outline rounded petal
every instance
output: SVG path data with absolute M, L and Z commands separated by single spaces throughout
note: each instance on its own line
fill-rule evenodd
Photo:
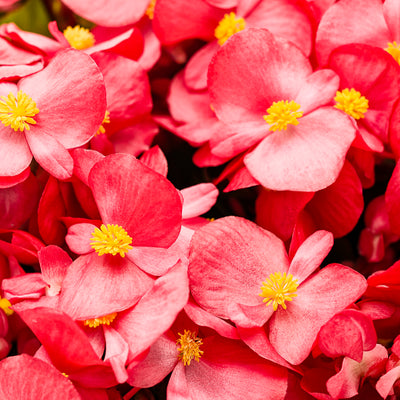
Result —
M 131 155 L 115 154 L 107 157 L 95 164 L 89 175 L 89 183 L 100 212 L 104 224 L 117 224 L 125 229 L 132 238 L 132 246 L 138 246 L 161 247 L 168 248 L 177 238 L 181 229 L 182 203 L 178 192 L 168 180 L 152 170 Z
M 324 107 L 316 110 L 300 119 L 298 126 L 289 126 L 287 131 L 277 131 L 267 137 L 251 152 L 244 159 L 245 164 L 254 178 L 267 188 L 275 190 L 310 191 L 320 190 L 332 184 L 337 178 L 343 166 L 346 154 L 355 136 L 355 128 L 350 118 L 339 110 Z

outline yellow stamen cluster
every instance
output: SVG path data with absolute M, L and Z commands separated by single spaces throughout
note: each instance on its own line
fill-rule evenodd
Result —
M 99 256 L 106 254 L 111 254 L 114 256 L 118 254 L 123 258 L 129 250 L 133 248 L 130 244 L 132 243 L 132 239 L 124 229 L 118 225 L 110 224 L 106 226 L 102 224 L 99 230 L 97 227 L 92 234 L 91 242 L 91 247 L 96 251 Z
M 11 309 L 11 304 L 9 300 L 5 298 L 0 298 L 0 309 L 2 309 L 5 313 L 8 316 L 12 315 L 14 312 L 15 311 Z
M 16 131 L 30 130 L 30 124 L 36 124 L 36 121 L 32 117 L 39 113 L 39 109 L 36 107 L 36 103 L 30 97 L 20 90 L 17 94 L 17 99 L 12 92 L 7 95 L 9 96 L 1 96 L 0 107 L 0 120 L 5 126 L 9 126 Z
M 185 366 L 191 365 L 190 364 L 193 359 L 198 362 L 204 352 L 199 348 L 203 344 L 202 339 L 198 338 L 195 333 L 185 329 L 183 334 L 179 333 L 180 338 L 175 342 L 180 346 L 178 349 L 178 358 L 183 361 Z
M 87 326 L 89 326 L 91 328 L 95 328 L 99 326 L 100 325 L 109 325 L 113 322 L 117 315 L 117 313 L 115 312 L 110 314 L 109 314 L 102 317 L 92 319 L 88 319 L 84 321 L 84 325 Z
M 291 274 L 286 275 L 286 273 L 275 272 L 275 273 L 270 275 L 268 280 L 266 279 L 261 288 L 262 291 L 259 295 L 264 298 L 263 302 L 265 302 L 267 306 L 272 303 L 275 312 L 280 304 L 285 311 L 287 307 L 284 301 L 292 301 L 297 295 L 296 291 L 298 286 L 297 279 L 293 279 L 293 275 Z
M 235 12 L 230 12 L 229 14 L 225 14 L 221 20 L 216 28 L 214 33 L 216 38 L 221 46 L 232 36 L 238 32 L 244 30 L 246 25 L 245 20 L 241 17 L 237 18 Z
M 368 100 L 352 87 L 350 90 L 347 88 L 341 91 L 337 91 L 334 100 L 336 101 L 336 105 L 334 107 L 343 111 L 355 119 L 359 119 L 363 118 L 369 107 Z
M 97 131 L 95 135 L 96 136 L 103 134 L 107 131 L 106 130 L 104 126 L 104 124 L 106 124 L 110 123 L 110 112 L 106 110 L 104 118 L 101 125 L 100 126 Z
M 72 47 L 79 50 L 83 50 L 92 47 L 95 43 L 95 39 L 93 34 L 86 28 L 77 25 L 73 27 L 69 26 L 63 31 L 64 36 Z
M 296 119 L 302 117 L 303 113 L 304 112 L 298 111 L 301 106 L 292 100 L 291 101 L 285 100 L 286 101 L 280 100 L 282 101 L 274 102 L 267 110 L 268 114 L 263 116 L 264 119 L 270 126 L 269 130 L 273 131 L 282 130 L 286 130 L 288 124 L 296 125 L 300 122 Z
M 150 2 L 147 8 L 145 13 L 151 21 L 154 17 L 154 12 L 156 1 L 157 0 L 150 0 Z
M 400 64 L 400 45 L 395 41 L 391 43 L 388 43 L 388 47 L 384 49 L 394 58 L 396 62 Z

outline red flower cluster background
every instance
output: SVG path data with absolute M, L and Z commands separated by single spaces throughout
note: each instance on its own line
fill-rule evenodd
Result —
M 0 0 L 0 62 L 0 400 L 157 400 L 220 400 L 395 399 L 400 397 L 400 168 L 396 165 L 400 155 L 400 0 L 76 0 L 30 0 L 24 3 Z M 28 13 L 39 6 L 46 31 L 17 25 L 19 16 Z

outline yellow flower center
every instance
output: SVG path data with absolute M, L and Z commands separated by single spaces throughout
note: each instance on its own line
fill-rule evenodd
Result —
M 111 254 L 114 256 L 119 253 L 122 258 L 129 250 L 133 248 L 130 244 L 132 243 L 132 239 L 124 229 L 118 225 L 110 224 L 106 226 L 102 224 L 99 230 L 97 227 L 92 234 L 91 242 L 91 247 L 96 251 L 99 256 L 106 254 Z
M 336 105 L 334 107 L 343 111 L 352 117 L 356 119 L 364 118 L 364 114 L 368 111 L 369 105 L 368 100 L 352 87 L 350 90 L 347 88 L 341 91 L 337 91 L 334 100 L 336 101 Z
M 180 346 L 178 349 L 179 355 L 178 353 L 178 358 L 183 361 L 185 366 L 189 365 L 194 358 L 198 362 L 204 352 L 199 348 L 203 344 L 202 339 L 198 338 L 195 333 L 185 329 L 183 334 L 179 333 L 180 338 L 175 342 Z
M 303 112 L 299 111 L 300 105 L 293 101 L 282 100 L 274 103 L 266 110 L 268 114 L 263 116 L 264 119 L 270 126 L 269 130 L 273 131 L 280 130 L 286 130 L 288 124 L 296 125 L 300 122 L 296 119 L 302 117 Z
M 64 36 L 72 47 L 79 50 L 83 50 L 91 47 L 94 45 L 95 41 L 94 35 L 86 28 L 77 25 L 73 27 L 69 26 L 63 31 Z
M 222 46 L 232 35 L 245 29 L 245 24 L 246 26 L 245 20 L 241 17 L 237 18 L 235 12 L 230 12 L 229 14 L 225 14 L 221 21 L 219 23 L 214 32 L 216 39 L 218 39 L 218 43 Z
M 95 135 L 96 136 L 103 134 L 107 131 L 106 130 L 104 126 L 104 124 L 106 124 L 110 123 L 110 112 L 106 110 L 104 118 L 101 125 L 100 126 L 97 131 Z
M 36 121 L 32 117 L 39 113 L 39 109 L 36 107 L 36 103 L 27 95 L 21 91 L 18 91 L 16 99 L 13 93 L 9 93 L 8 96 L 1 96 L 0 107 L 0 120 L 5 126 L 9 126 L 16 131 L 24 131 L 24 129 L 30 130 L 30 124 L 36 124 Z
M 263 302 L 265 302 L 267 306 L 272 303 L 275 312 L 280 304 L 285 311 L 287 307 L 284 301 L 292 301 L 297 295 L 296 291 L 298 286 L 297 279 L 293 279 L 293 274 L 286 275 L 286 273 L 281 274 L 279 271 L 275 273 L 270 275 L 268 280 L 266 279 L 261 288 L 262 292 L 259 295 L 264 298 Z
M 396 60 L 396 62 L 400 64 L 400 45 L 395 41 L 392 43 L 388 43 L 388 47 L 384 49 Z
M 147 8 L 145 13 L 151 21 L 154 17 L 154 12 L 156 1 L 157 0 L 150 0 L 150 2 Z
M 100 325 L 109 325 L 113 322 L 117 315 L 117 313 L 115 312 L 98 318 L 90 319 L 85 320 L 84 323 L 85 326 L 89 326 L 91 328 L 95 328 L 99 326 Z
M 8 316 L 12 315 L 14 312 L 15 311 L 11 309 L 11 304 L 8 299 L 4 298 L 0 298 L 0 307 L 5 313 Z

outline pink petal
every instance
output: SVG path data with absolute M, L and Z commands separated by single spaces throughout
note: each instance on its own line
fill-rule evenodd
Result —
M 376 384 L 376 389 L 381 396 L 385 399 L 391 394 L 393 394 L 393 387 L 396 382 L 400 377 L 400 366 L 397 366 L 392 369 L 385 374 L 381 376 Z
M 91 253 L 95 250 L 91 246 L 91 242 L 92 234 L 97 226 L 92 224 L 86 223 L 73 224 L 68 230 L 68 233 L 65 238 L 66 242 L 69 246 L 70 250 L 77 254 L 84 254 Z
M 279 354 L 289 362 L 295 365 L 299 364 L 308 356 L 318 332 L 323 325 L 338 312 L 342 310 L 360 297 L 366 289 L 366 280 L 360 274 L 349 268 L 338 264 L 330 264 L 304 282 L 297 290 L 297 297 L 287 305 L 287 310 L 278 309 L 269 321 L 270 334 L 269 339 Z M 296 331 L 296 336 L 290 333 Z
M 187 64 L 184 73 L 184 77 L 185 83 L 189 89 L 196 90 L 201 90 L 207 88 L 207 75 L 208 67 L 210 63 L 213 56 L 220 47 L 217 41 L 215 40 L 204 46 L 193 55 Z
M 196 325 L 209 327 L 215 330 L 219 334 L 224 337 L 231 339 L 239 339 L 239 336 L 235 327 L 224 320 L 219 318 L 204 310 L 200 307 L 196 305 L 194 301 L 189 300 L 184 309 L 189 318 L 197 324 Z
M 155 33 L 163 44 L 170 44 L 178 42 L 184 39 L 193 38 L 198 38 L 209 41 L 214 39 L 214 31 L 218 24 L 225 14 L 225 10 L 216 8 L 201 0 L 195 0 L 188 2 L 180 0 L 159 0 L 156 5 L 153 22 L 153 28 Z
M 89 176 L 89 183 L 104 223 L 117 224 L 125 229 L 132 238 L 134 246 L 147 246 L 167 248 L 175 241 L 179 234 L 182 211 L 181 199 L 177 191 L 169 181 L 143 164 L 132 156 L 121 154 L 115 154 L 107 157 L 96 164 L 92 169 Z M 108 191 L 103 191 L 106 185 Z
M 185 219 L 192 218 L 196 216 L 199 216 L 207 212 L 215 203 L 219 193 L 215 185 L 211 183 L 204 183 L 196 185 L 180 190 L 183 197 L 183 205 L 182 218 Z
M 64 400 L 80 400 L 81 398 L 71 381 L 64 376 L 50 364 L 25 354 L 17 356 L 9 357 L 0 362 L 0 396 L 3 400 L 30 399 L 45 400 L 59 398 L 61 392 Z
M 251 306 L 262 306 L 262 310 L 265 310 L 260 294 L 263 281 L 278 269 L 283 272 L 287 272 L 288 266 L 288 260 L 283 243 L 274 235 L 260 228 L 250 221 L 236 217 L 227 217 L 210 223 L 196 231 L 192 239 L 191 246 L 189 270 L 189 278 L 192 295 L 200 306 L 215 315 L 227 319 L 246 318 L 240 308 L 240 304 Z
M 318 345 L 322 352 L 329 357 L 336 358 L 343 355 L 349 357 L 358 362 L 361 362 L 363 355 L 363 351 L 368 351 L 373 349 L 376 345 L 377 337 L 371 318 L 364 314 L 358 311 L 349 309 L 351 310 L 345 310 L 335 316 L 321 328 L 318 338 Z
M 140 161 L 150 168 L 162 175 L 162 176 L 167 177 L 168 169 L 168 165 L 167 160 L 164 154 L 157 144 L 147 151 L 141 156 Z
M 78 0 L 63 0 L 63 3 L 75 13 L 99 25 L 114 27 L 113 26 L 117 27 L 132 24 L 136 22 L 143 16 L 148 5 L 148 0 L 136 0 L 134 4 L 129 4 L 124 0 L 115 0 L 111 2 L 108 0 L 100 0 L 96 3 L 96 7 L 93 7 L 92 4 Z
M 85 149 L 74 149 L 70 153 L 74 161 L 74 175 L 76 176 L 84 183 L 88 186 L 89 185 L 88 178 L 90 171 L 94 164 L 104 158 L 104 156 L 96 151 Z
M 186 304 L 188 299 L 188 292 L 187 271 L 184 263 L 179 263 L 167 273 L 155 281 L 153 288 L 147 292 L 133 309 L 125 313 L 116 321 L 115 328 L 129 344 L 130 350 L 129 360 L 131 360 L 139 355 L 149 348 L 163 334 L 169 329 L 178 314 Z
M 106 342 L 106 351 L 104 361 L 109 362 L 113 369 L 116 378 L 119 383 L 123 383 L 127 380 L 128 376 L 127 372 L 125 368 L 125 364 L 127 360 L 129 350 L 128 345 L 118 332 L 114 329 L 108 326 L 104 326 L 104 334 Z
M 288 273 L 292 274 L 295 279 L 297 279 L 297 283 L 300 284 L 319 267 L 332 248 L 334 241 L 333 236 L 330 232 L 324 231 L 317 231 L 303 242 L 297 251 L 291 262 Z
M 64 180 L 71 177 L 73 170 L 73 160 L 66 148 L 54 137 L 45 133 L 44 131 L 38 130 L 35 131 L 31 130 L 26 133 L 26 139 L 30 147 L 30 149 L 36 160 L 44 169 L 57 179 Z
M 42 249 L 38 252 L 38 256 L 41 269 L 42 273 L 43 280 L 50 286 L 51 293 L 57 294 L 61 288 L 62 283 L 65 276 L 67 272 L 67 268 L 72 264 L 72 260 L 66 252 L 59 247 L 51 245 Z
M 400 38 L 400 22 L 399 24 L 400 18 L 400 4 L 395 0 L 386 0 L 383 5 L 383 13 L 385 20 L 390 32 L 392 38 L 398 41 Z
M 276 190 L 315 191 L 323 189 L 333 183 L 337 178 L 344 163 L 346 154 L 355 136 L 355 128 L 350 118 L 339 110 L 323 107 L 301 118 L 298 126 L 289 126 L 287 131 L 278 131 L 268 136 L 250 153 L 244 159 L 245 164 L 255 179 L 267 188 Z
M 151 347 L 145 359 L 139 363 L 134 362 L 129 365 L 127 369 L 128 375 L 128 383 L 133 386 L 144 388 L 153 386 L 162 381 L 174 368 L 178 360 L 178 352 L 175 337 L 171 334 L 167 334 L 161 336 Z
M 72 263 L 64 279 L 60 296 L 60 308 L 70 315 L 72 318 L 82 320 L 95 318 L 124 310 L 134 305 L 153 284 L 153 280 L 146 275 L 142 271 L 129 261 L 118 256 L 107 255 L 99 256 L 94 252 L 87 255 L 81 256 Z
M 24 134 L 20 132 L 16 132 L 12 129 L 1 124 L 0 125 L 0 172 L 0 176 L 8 177 L 17 175 L 27 169 L 32 159 L 32 154 L 25 138 Z

